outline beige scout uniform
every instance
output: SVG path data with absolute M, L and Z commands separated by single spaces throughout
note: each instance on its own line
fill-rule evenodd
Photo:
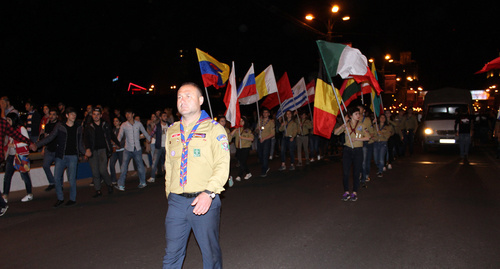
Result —
M 283 132 L 284 137 L 292 138 L 290 137 L 296 137 L 298 132 L 298 127 L 297 123 L 293 120 L 291 120 L 288 124 L 288 126 L 286 122 L 284 125 L 280 126 L 279 131 Z
M 417 130 L 418 126 L 418 122 L 415 116 L 413 115 L 409 117 L 407 116 L 404 117 L 402 123 L 401 128 L 403 131 L 405 133 L 411 130 L 415 133 Z
M 379 142 L 386 141 L 394 134 L 393 129 L 393 128 L 390 123 L 386 122 L 386 124 L 382 126 L 378 126 L 380 130 L 378 131 L 376 136 L 375 137 L 375 141 Z
M 355 141 L 355 138 L 363 138 L 367 136 L 362 125 L 361 126 L 361 121 L 358 121 L 358 124 L 354 124 L 351 122 L 347 122 L 346 126 L 348 127 L 342 131 L 342 132 L 346 133 L 345 138 L 346 141 L 344 145 L 351 148 L 352 147 L 356 148 L 361 147 L 363 147 L 363 141 Z M 350 138 L 352 139 L 350 139 L 346 132 L 349 132 Z M 350 141 L 350 140 L 352 140 L 352 145 Z
M 257 133 L 259 133 L 261 139 L 262 138 L 266 138 L 270 136 L 275 134 L 275 121 L 271 119 L 269 119 L 266 121 L 261 119 L 260 124 L 260 126 L 258 126 Z
M 363 126 L 363 130 L 367 130 L 369 133 L 371 137 L 370 136 L 370 140 L 367 141 L 369 145 L 375 142 L 375 139 L 376 129 L 373 125 L 372 121 L 370 117 L 365 117 L 361 119 L 358 124 L 362 125 Z
M 254 136 L 251 130 L 250 129 L 247 129 L 243 130 L 236 130 L 236 132 L 234 134 L 236 148 L 249 148 L 252 146 L 252 142 L 253 142 Z M 251 141 L 243 139 L 240 138 L 242 137 L 246 138 L 250 138 L 253 140 Z
M 229 147 L 226 130 L 214 120 L 206 120 L 200 124 L 188 145 L 187 176 L 187 182 L 184 188 L 180 185 L 180 174 L 181 158 L 183 146 L 181 141 L 180 126 L 180 122 L 176 122 L 169 127 L 167 131 L 166 154 L 165 168 L 166 173 L 165 180 L 165 189 L 167 198 L 170 193 L 177 193 L 175 194 L 201 192 L 207 190 L 219 194 L 224 190 L 224 186 L 229 176 L 229 168 L 230 158 Z M 184 127 L 184 134 L 186 139 L 196 123 L 195 121 L 189 125 Z

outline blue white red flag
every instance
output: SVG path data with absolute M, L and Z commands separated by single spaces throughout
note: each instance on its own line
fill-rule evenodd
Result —
M 235 71 L 234 60 L 232 63 L 232 68 L 229 77 L 229 82 L 227 86 L 226 91 L 224 98 L 224 102 L 227 108 L 225 115 L 226 119 L 231 123 L 231 127 L 239 126 L 240 116 L 240 112 L 238 100 L 236 84 Z

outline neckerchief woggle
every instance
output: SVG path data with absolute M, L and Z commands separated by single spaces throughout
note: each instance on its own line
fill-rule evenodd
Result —
M 197 129 L 201 123 L 207 120 L 211 119 L 209 115 L 203 110 L 202 109 L 201 114 L 199 120 L 197 121 L 195 125 L 186 139 L 184 133 L 184 127 L 182 123 L 182 119 L 181 118 L 180 125 L 181 141 L 183 146 L 181 158 L 180 177 L 180 186 L 184 188 L 184 187 L 187 183 L 187 169 L 188 149 L 188 145 Z

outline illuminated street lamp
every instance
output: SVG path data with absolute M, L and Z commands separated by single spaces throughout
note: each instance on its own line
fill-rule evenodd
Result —
M 334 5 L 331 9 L 331 13 L 326 23 L 324 21 L 317 19 L 316 18 L 313 14 L 307 14 L 305 17 L 306 20 L 311 21 L 316 19 L 317 20 L 325 24 L 325 25 L 327 29 L 327 33 L 325 34 L 311 27 L 311 28 L 325 36 L 325 37 L 327 41 L 331 41 L 333 32 L 333 27 L 335 23 L 339 18 L 339 17 L 335 15 L 339 12 L 340 8 L 338 5 Z M 350 20 L 350 16 L 345 16 L 341 18 L 344 22 Z

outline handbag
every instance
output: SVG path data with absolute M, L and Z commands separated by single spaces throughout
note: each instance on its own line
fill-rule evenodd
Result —
M 19 170 L 18 171 L 23 173 L 31 171 L 30 170 L 30 162 L 28 156 L 29 155 L 24 155 L 18 154 L 16 153 L 14 157 L 13 166 L 15 170 Z

